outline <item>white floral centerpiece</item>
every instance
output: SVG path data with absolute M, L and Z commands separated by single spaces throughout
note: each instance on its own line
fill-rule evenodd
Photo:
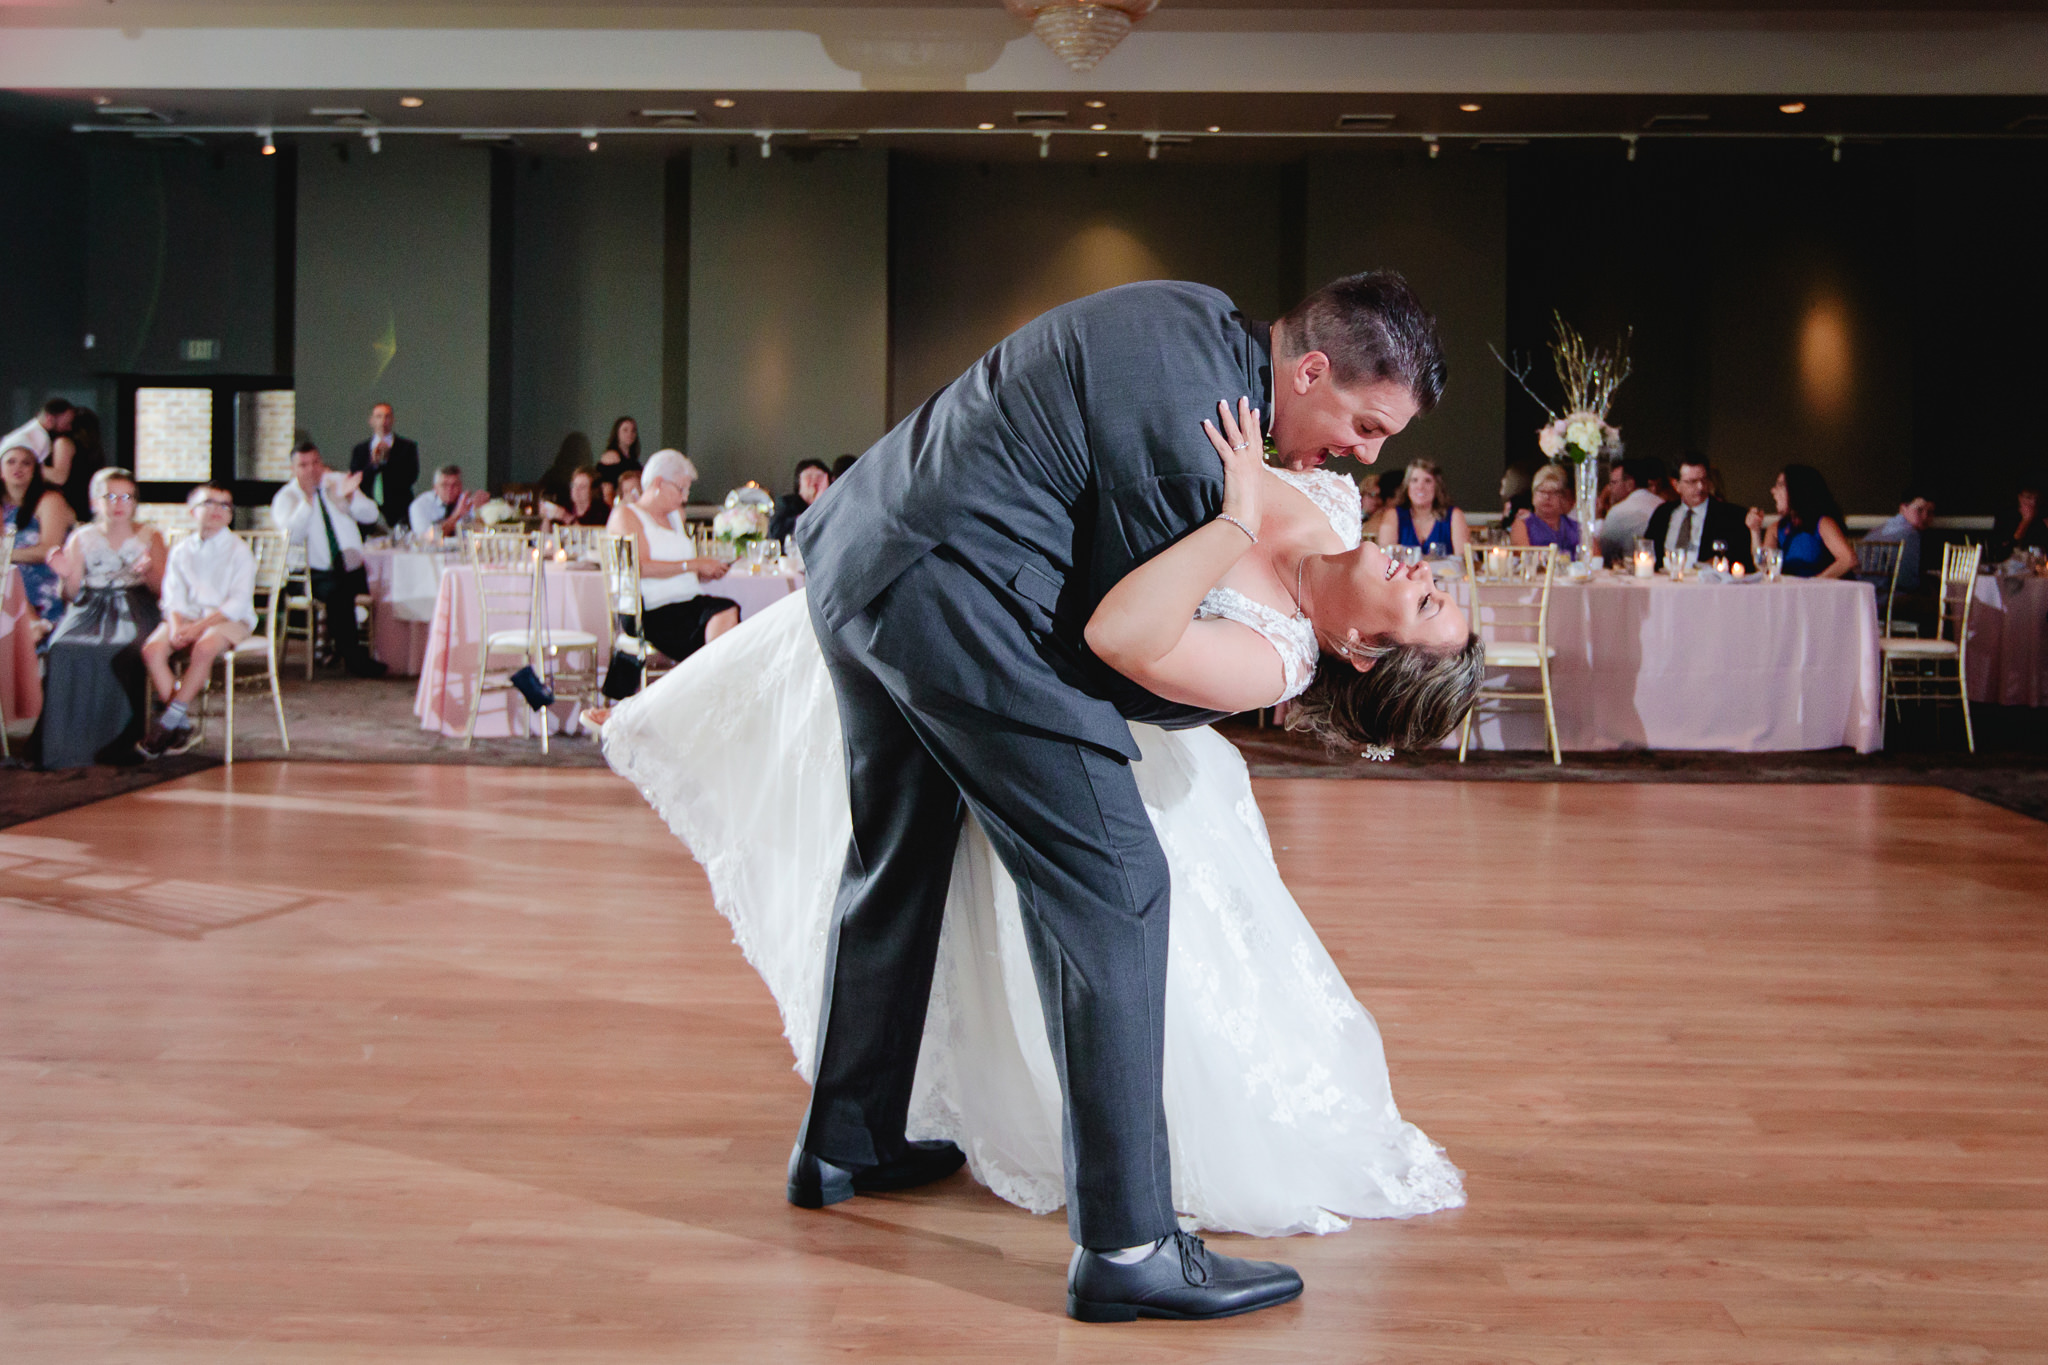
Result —
M 766 537 L 773 508 L 773 498 L 755 482 L 750 481 L 745 485 L 730 492 L 712 522 L 712 533 L 715 540 L 732 545 L 737 554 L 749 542 Z
M 1624 449 L 1619 428 L 1606 420 L 1616 391 L 1632 371 L 1627 352 L 1632 333 L 1625 333 L 1611 353 L 1588 345 L 1579 333 L 1554 312 L 1555 337 L 1549 347 L 1566 406 L 1564 414 L 1555 413 L 1529 383 L 1530 363 L 1515 364 L 1494 353 L 1527 394 L 1541 406 L 1549 420 L 1537 430 L 1538 446 L 1547 459 L 1571 464 L 1575 471 L 1576 513 L 1581 529 L 1581 554 L 1589 557 L 1598 551 L 1595 541 L 1601 521 L 1595 515 L 1603 462 L 1619 459 Z
M 494 527 L 516 519 L 519 513 L 506 499 L 494 497 L 482 505 L 477 514 L 478 518 L 486 525 Z

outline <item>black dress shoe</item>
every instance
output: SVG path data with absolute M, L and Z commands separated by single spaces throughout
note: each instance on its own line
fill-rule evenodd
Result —
M 1143 1317 L 1188 1320 L 1223 1318 L 1286 1303 L 1300 1296 L 1304 1286 L 1298 1272 L 1282 1264 L 1233 1258 L 1208 1250 L 1200 1237 L 1177 1231 L 1149 1257 L 1135 1264 L 1121 1264 L 1097 1252 L 1077 1247 L 1068 1269 L 1068 1316 L 1085 1322 L 1124 1322 Z
M 954 1143 L 942 1142 L 910 1142 L 902 1155 L 878 1165 L 851 1169 L 832 1164 L 797 1146 L 789 1162 L 787 1191 L 789 1202 L 800 1208 L 815 1209 L 841 1202 L 856 1195 L 913 1188 L 943 1179 L 959 1169 L 965 1162 L 964 1154 Z

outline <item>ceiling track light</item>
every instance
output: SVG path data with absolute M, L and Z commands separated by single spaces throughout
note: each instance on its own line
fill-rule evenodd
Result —
M 1425 135 L 1422 140 L 1426 147 L 1428 158 L 1434 160 L 1439 158 L 1441 147 L 1437 137 L 1433 135 Z
M 772 154 L 771 143 L 772 131 L 755 131 L 754 136 L 760 140 L 760 156 L 764 159 L 770 158 Z
M 600 146 L 598 130 L 594 128 L 586 128 L 581 131 L 581 137 L 586 140 L 587 150 L 592 153 L 596 153 Z
M 381 152 L 381 139 L 378 131 L 374 129 L 366 129 L 362 134 L 372 154 L 377 154 Z
M 1051 137 L 1050 132 L 1039 132 L 1033 135 L 1037 138 L 1039 145 L 1038 156 L 1042 159 L 1048 159 L 1050 155 Z
M 276 149 L 273 134 L 271 128 L 266 127 L 257 129 L 261 142 L 261 154 L 266 156 L 275 155 Z
M 1622 137 L 1626 147 L 1626 160 L 1633 163 L 1637 158 L 1639 136 L 1635 134 L 1627 134 Z
M 1827 139 L 1831 146 L 1832 150 L 1831 160 L 1838 165 L 1842 160 L 1844 138 L 1840 135 L 1831 135 Z

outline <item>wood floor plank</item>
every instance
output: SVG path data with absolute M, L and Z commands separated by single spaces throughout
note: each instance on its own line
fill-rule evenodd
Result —
M 1219 1242 L 1299 1264 L 1310 1288 L 1298 1305 L 1221 1324 L 1086 1328 L 1063 1318 L 1064 1222 L 1018 1212 L 959 1177 L 933 1190 L 803 1214 L 781 1199 L 781 1171 L 804 1098 L 773 1005 L 730 941 L 697 868 L 623 782 L 591 771 L 252 764 L 216 770 L 0 833 L 0 1358 L 8 1362 L 821 1360 L 1766 1362 L 2048 1360 L 2048 842 L 2038 824 L 1940 789 L 1271 781 L 1258 784 L 1282 871 L 1384 1034 L 1401 1106 L 1468 1172 L 1467 1209 L 1282 1243 Z

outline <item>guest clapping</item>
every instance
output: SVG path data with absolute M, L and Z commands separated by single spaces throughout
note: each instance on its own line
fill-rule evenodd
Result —
M 197 534 L 182 540 L 170 553 L 163 573 L 161 606 L 165 617 L 142 645 L 142 658 L 164 711 L 151 726 L 141 750 L 146 758 L 184 752 L 197 741 L 188 711 L 209 681 L 214 663 L 222 654 L 248 638 L 257 621 L 254 605 L 255 561 L 249 546 L 227 529 L 235 513 L 231 484 L 211 482 L 195 487 L 187 497 Z M 185 663 L 182 683 L 173 675 L 172 661 L 182 656 Z
M 1511 528 L 1510 539 L 1515 546 L 1555 546 L 1567 560 L 1575 555 L 1582 541 L 1580 524 L 1571 514 L 1575 502 L 1570 468 L 1553 461 L 1540 467 L 1532 477 L 1531 486 L 1532 509 L 1518 514 Z
M 821 460 L 805 459 L 796 466 L 796 489 L 779 500 L 769 523 L 768 536 L 786 542 L 794 532 L 799 519 L 826 489 L 831 481 L 831 472 Z
M 38 636 L 45 636 L 63 614 L 65 605 L 58 573 L 46 562 L 51 551 L 61 547 L 74 525 L 73 511 L 60 490 L 46 481 L 43 468 L 32 446 L 14 445 L 0 452 L 0 526 L 15 533 L 13 565 L 20 570 L 28 603 L 38 616 Z
M 355 613 L 355 596 L 369 592 L 363 557 L 362 527 L 377 522 L 380 509 L 361 491 L 362 473 L 343 475 L 328 470 L 316 445 L 309 440 L 299 442 L 293 454 L 293 480 L 280 487 L 271 504 L 273 524 L 285 532 L 289 543 L 304 546 L 314 595 L 324 606 L 328 634 L 335 653 L 351 676 L 383 677 L 387 666 L 371 658 L 361 643 Z
M 1470 539 L 1469 527 L 1463 512 L 1450 504 L 1443 487 L 1440 468 L 1430 460 L 1416 460 L 1409 465 L 1394 499 L 1394 517 L 1382 517 L 1377 538 L 1379 545 L 1390 547 L 1396 545 L 1419 547 L 1426 558 L 1448 558 L 1462 554 Z
M 435 470 L 434 487 L 413 500 L 408 509 L 407 520 L 413 535 L 425 535 L 431 532 L 446 536 L 453 536 L 462 525 L 472 520 L 490 495 L 482 490 L 464 493 L 462 467 L 450 463 Z
M 739 623 L 739 607 L 728 599 L 704 595 L 700 583 L 723 576 L 727 567 L 715 559 L 696 557 L 681 514 L 697 472 L 682 452 L 662 449 L 650 458 L 640 476 L 644 489 L 634 503 L 621 502 L 608 523 L 612 533 L 635 538 L 641 579 L 640 632 L 657 651 L 678 662 Z
M 595 470 L 589 467 L 581 467 L 572 472 L 568 482 L 567 505 L 545 502 L 542 506 L 543 525 L 602 526 L 608 522 L 610 510 L 600 495 Z
M 143 642 L 160 625 L 157 591 L 165 571 L 166 555 L 162 538 L 154 529 L 135 523 L 136 483 L 127 470 L 115 467 L 96 470 L 88 484 L 94 520 L 78 527 L 50 558 L 70 607 L 48 641 L 45 704 L 40 727 L 43 766 L 53 769 L 81 767 L 93 762 L 124 763 L 136 761 L 145 708 Z
M 1782 552 L 1782 571 L 1789 577 L 1840 578 L 1854 572 L 1859 562 L 1844 529 L 1842 515 L 1821 473 L 1810 466 L 1797 463 L 1786 465 L 1771 489 L 1778 516 L 1777 524 L 1767 527 L 1761 509 L 1751 508 L 1746 519 L 1753 549 L 1771 548 Z

